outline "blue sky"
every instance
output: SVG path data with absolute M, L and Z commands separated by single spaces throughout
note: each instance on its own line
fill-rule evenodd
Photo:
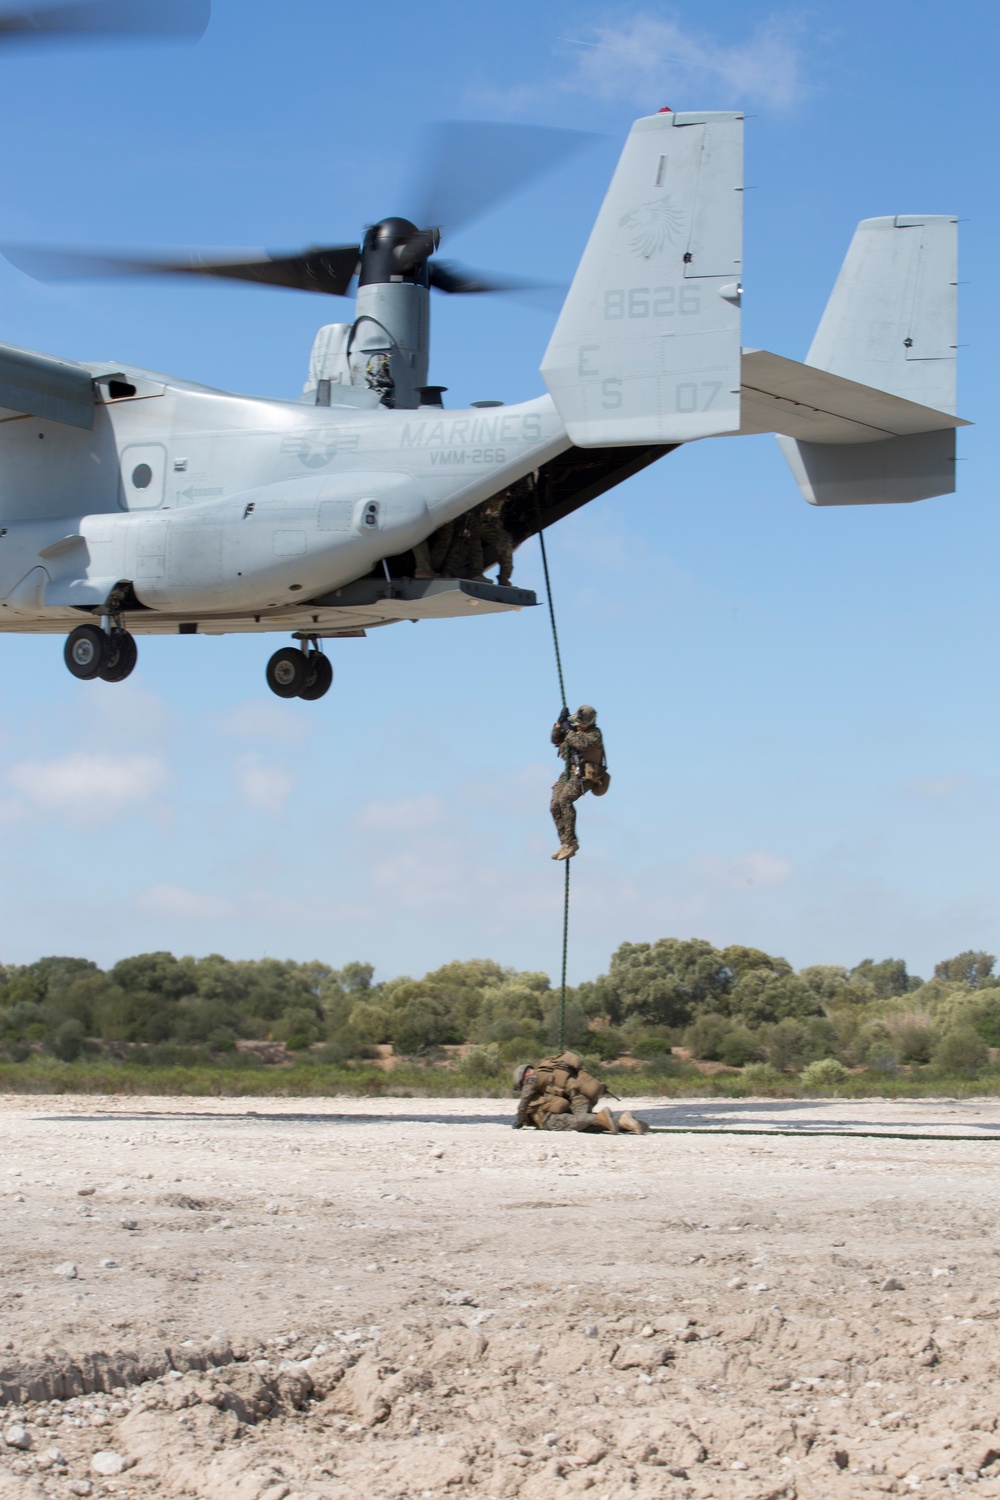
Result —
M 957 213 L 962 220 L 960 412 L 978 424 L 960 436 L 959 494 L 913 506 L 815 511 L 802 501 L 771 437 L 691 444 L 555 528 L 549 545 L 570 697 L 598 705 L 615 783 L 607 799 L 581 806 L 582 855 L 575 861 L 571 978 L 592 977 L 619 943 L 672 935 L 757 944 L 801 964 L 903 956 L 918 973 L 966 946 L 999 951 L 997 624 L 996 174 L 991 102 L 1000 27 L 990 5 L 878 4 L 753 8 L 726 0 L 708 10 L 546 3 L 332 6 L 313 0 L 214 0 L 213 23 L 197 48 L 134 45 L 6 54 L 0 62 L 0 238 L 61 244 L 283 246 L 353 239 L 368 221 L 406 207 L 421 126 L 437 118 L 482 118 L 585 128 L 596 138 L 577 158 L 457 236 L 448 250 L 474 266 L 568 283 L 631 120 L 661 106 L 747 109 L 745 344 L 803 357 L 857 220 L 880 213 Z M 559 700 L 543 608 L 507 617 L 398 626 L 334 646 L 335 688 L 319 704 L 281 703 L 266 691 L 262 668 L 282 637 L 140 640 L 140 667 L 124 685 L 77 684 L 63 668 L 59 638 L 2 635 L 0 962 L 65 951 L 107 961 L 144 949 L 373 961 L 382 977 L 476 955 L 556 972 L 562 885 L 546 803 L 555 770 L 547 733 Z M 0 261 L 2 339 L 70 357 L 119 359 L 233 389 L 285 396 L 300 389 L 315 328 L 348 315 L 345 302 L 223 285 L 38 285 Z M 501 299 L 436 299 L 431 378 L 449 387 L 448 403 L 535 396 L 552 314 Z M 516 582 L 541 586 L 536 545 L 516 556 Z

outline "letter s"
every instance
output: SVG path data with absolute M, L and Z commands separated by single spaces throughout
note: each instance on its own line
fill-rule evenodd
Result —
M 607 410 L 615 410 L 620 409 L 623 403 L 622 378 L 618 377 L 607 377 L 602 384 L 602 407 Z

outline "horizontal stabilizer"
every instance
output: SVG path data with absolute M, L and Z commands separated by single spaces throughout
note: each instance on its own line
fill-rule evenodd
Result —
M 76 363 L 58 360 L 27 350 L 0 344 L 0 408 L 86 430 L 93 428 L 95 402 L 93 377 L 88 369 Z
M 579 447 L 675 443 L 739 430 L 740 278 L 742 267 L 742 115 L 729 113 L 683 114 L 664 112 L 637 121 L 632 129 L 541 364 L 542 374 L 572 442 Z
M 773 432 L 815 443 L 856 444 L 968 425 L 963 419 L 902 397 L 763 350 L 745 350 L 742 363 L 742 404 L 741 434 Z

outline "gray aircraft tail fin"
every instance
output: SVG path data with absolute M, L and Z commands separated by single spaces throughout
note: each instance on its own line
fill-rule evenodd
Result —
M 956 413 L 957 290 L 957 218 L 925 215 L 872 218 L 859 223 L 806 359 L 807 364 L 941 411 Z
M 731 113 L 678 114 L 667 111 L 637 121 L 633 126 L 540 368 L 573 444 L 583 447 L 682 442 L 740 428 L 740 278 L 742 267 L 742 115 Z
M 957 220 L 952 216 L 914 215 L 867 219 L 858 226 L 806 360 L 806 365 L 925 408 L 924 432 L 916 433 L 887 424 L 884 431 L 842 436 L 837 442 L 813 442 L 786 435 L 777 439 L 806 499 L 817 505 L 878 503 L 917 500 L 954 491 L 957 328 Z M 943 414 L 940 429 L 934 423 L 934 412 Z

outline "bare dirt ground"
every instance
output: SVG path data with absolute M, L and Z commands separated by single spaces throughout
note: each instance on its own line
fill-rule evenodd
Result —
M 965 1491 L 1000 1498 L 1000 1262 L 1000 1102 L 652 1102 L 643 1112 L 653 1124 L 683 1126 L 691 1133 L 612 1138 L 510 1131 L 511 1106 L 490 1101 L 226 1100 L 0 1098 L 0 1500 L 97 1495 L 216 1500 L 412 1500 L 464 1495 L 549 1500 L 563 1496 L 753 1500 Z M 719 1125 L 773 1133 L 699 1135 Z M 861 1131 L 933 1136 L 929 1139 L 870 1138 Z

